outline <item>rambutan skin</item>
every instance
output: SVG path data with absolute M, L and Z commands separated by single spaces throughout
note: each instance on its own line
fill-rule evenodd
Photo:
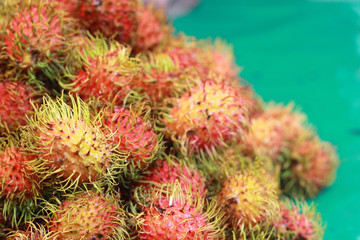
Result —
M 67 1 L 61 0 L 55 0 L 64 8 L 68 11 L 69 15 L 76 19 L 87 29 L 92 33 L 99 31 L 106 37 L 112 37 L 120 42 L 129 43 L 133 40 L 133 34 L 135 31 L 137 22 L 136 19 L 136 14 L 137 0 L 120 0 L 122 1 L 114 0 L 91 1 L 85 0 L 71 0 Z
M 159 135 L 155 132 L 149 119 L 145 119 L 141 114 L 141 111 L 137 112 L 134 108 L 129 110 L 125 108 L 116 107 L 112 110 L 105 113 L 104 125 L 108 131 L 112 132 L 112 136 L 109 140 L 109 144 L 111 144 L 117 152 L 126 158 L 130 165 L 137 169 L 145 168 L 144 167 L 153 161 L 158 152 L 161 147 L 161 135 Z
M 167 185 L 162 185 L 161 189 L 165 190 L 166 193 L 156 190 L 151 193 L 150 202 L 143 206 L 142 213 L 139 217 L 139 225 L 138 238 L 144 240 L 149 239 L 162 239 L 166 240 L 181 239 L 221 239 L 223 231 L 221 227 L 222 223 L 223 214 L 217 207 L 215 202 L 208 203 L 204 198 L 199 195 L 193 195 L 190 190 L 184 192 L 178 182 L 173 184 Z
M 230 176 L 228 180 L 224 182 L 222 190 L 217 198 L 220 205 L 222 205 L 227 214 L 229 223 L 236 229 L 250 229 L 272 221 L 277 217 L 279 209 L 278 202 L 278 187 L 274 179 L 262 169 L 257 169 L 253 165 L 252 167 L 233 176 Z
M 296 180 L 295 186 L 285 185 L 285 190 L 289 192 L 297 191 L 309 197 L 314 197 L 324 188 L 332 184 L 335 178 L 335 172 L 338 166 L 339 161 L 334 148 L 330 143 L 320 141 L 320 140 L 316 138 L 301 142 L 292 149 L 292 158 L 293 162 L 291 168 L 292 175 Z
M 49 167 L 55 167 L 63 170 L 61 171 L 62 177 L 66 179 L 70 177 L 75 181 L 78 177 L 80 182 L 86 182 L 93 181 L 102 175 L 98 172 L 105 172 L 105 169 L 110 166 L 110 147 L 102 141 L 106 141 L 105 136 L 95 130 L 91 132 L 91 127 L 87 126 L 84 122 L 71 119 L 60 119 L 57 121 L 47 123 L 47 128 L 39 129 L 38 134 L 38 146 L 42 151 L 42 157 Z
M 161 13 L 156 14 L 154 10 L 152 11 L 149 7 L 139 6 L 136 10 L 137 29 L 136 30 L 134 44 L 134 51 L 137 52 L 151 50 L 160 44 L 166 33 L 165 28 L 161 25 L 164 25 L 163 21 L 164 16 L 159 16 Z
M 107 40 L 97 36 L 95 37 L 89 36 L 80 47 L 75 49 L 72 53 L 79 60 L 75 63 L 79 65 L 77 71 L 71 71 L 67 74 L 71 75 L 71 83 L 62 85 L 63 87 L 69 90 L 72 94 L 76 94 L 85 100 L 95 98 L 105 102 L 112 102 L 116 96 L 116 104 L 121 105 L 128 94 L 136 85 L 138 80 L 141 68 L 139 62 L 136 58 L 130 56 L 130 49 L 114 41 L 107 42 Z
M 281 202 L 280 207 L 280 212 L 279 217 L 273 224 L 275 228 L 278 235 L 286 239 L 303 240 L 301 239 L 312 240 L 322 239 L 324 228 L 321 222 L 321 218 L 320 214 L 316 212 L 316 210 L 313 205 L 310 205 L 305 202 L 300 201 L 296 202 L 292 202 L 290 199 L 286 199 Z
M 39 162 L 39 171 L 44 178 L 48 178 L 55 177 L 54 180 L 60 177 L 63 179 L 70 179 L 74 182 L 77 181 L 80 183 L 92 182 L 106 174 L 108 168 L 111 166 L 112 160 L 111 146 L 107 143 L 107 137 L 98 124 L 90 114 L 89 106 L 83 102 L 79 97 L 75 99 L 71 97 L 71 105 L 68 105 L 62 97 L 54 100 L 46 96 L 41 107 L 37 109 L 35 114 L 29 121 L 28 126 L 22 130 L 22 141 L 28 153 L 36 155 Z
M 234 87 L 223 82 L 219 83 L 211 81 L 203 81 L 200 85 L 195 87 L 175 101 L 169 113 L 164 120 L 168 134 L 174 138 L 185 142 L 189 145 L 191 150 L 210 149 L 214 147 L 221 146 L 233 142 L 238 142 L 242 140 L 249 125 L 248 112 L 248 102 L 246 98 L 242 97 Z
M 27 68 L 38 61 L 42 58 L 47 57 L 48 52 L 50 52 L 60 48 L 62 43 L 61 38 L 61 24 L 59 16 L 52 16 L 46 11 L 46 7 L 39 10 L 37 6 L 30 6 L 24 9 L 20 12 L 17 12 L 7 25 L 7 28 L 3 36 L 3 40 L 5 47 L 5 51 L 11 59 L 15 61 L 24 68 Z
M 278 120 L 268 116 L 265 113 L 251 119 L 250 129 L 245 138 L 246 151 L 248 151 L 253 157 L 268 158 L 271 160 L 275 161 L 281 152 L 284 148 L 286 144 L 284 138 L 283 128 L 281 124 Z
M 26 119 L 31 116 L 34 112 L 32 104 L 37 104 L 37 95 L 31 86 L 24 83 L 18 81 L 14 82 L 10 81 L 0 82 L 0 121 L 1 129 L 11 132 L 15 130 L 20 126 L 24 126 L 26 123 Z
M 160 160 L 156 161 L 154 165 L 147 169 L 144 176 L 140 179 L 137 185 L 139 186 L 143 186 L 148 189 L 152 187 L 156 188 L 164 184 L 169 184 L 174 183 L 177 181 L 180 183 L 181 187 L 185 192 L 187 188 L 191 188 L 191 193 L 202 195 L 200 196 L 205 196 L 207 192 L 207 188 L 206 186 L 205 179 L 201 173 L 195 169 L 187 166 L 183 163 L 168 159 L 170 160 Z
M 125 213 L 120 204 L 111 197 L 91 192 L 87 193 L 75 195 L 64 200 L 54 214 L 53 218 L 48 223 L 48 228 L 59 240 L 76 239 L 102 239 L 106 240 L 115 239 L 125 239 L 126 234 Z
M 36 197 L 39 193 L 40 188 L 37 182 L 38 178 L 36 174 L 30 167 L 31 156 L 27 156 L 22 152 L 20 148 L 12 147 L 7 147 L 0 152 L 0 172 L 1 180 L 0 191 L 0 195 L 6 199 L 9 200 L 21 203 L 26 199 L 32 198 Z

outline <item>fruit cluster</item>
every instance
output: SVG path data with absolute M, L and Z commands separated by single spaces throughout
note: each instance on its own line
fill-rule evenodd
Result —
M 2 0 L 0 7 L 0 237 L 10 239 L 169 239 L 321 239 L 324 228 L 313 206 L 303 200 L 308 197 L 315 197 L 318 192 L 332 183 L 338 163 L 334 147 L 320 139 L 303 114 L 290 105 L 263 103 L 246 82 L 238 77 L 239 69 L 234 62 L 231 48 L 221 41 L 202 41 L 180 34 L 174 34 L 163 12 L 135 0 Z

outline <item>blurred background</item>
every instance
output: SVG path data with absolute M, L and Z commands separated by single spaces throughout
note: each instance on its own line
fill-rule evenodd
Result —
M 167 7 L 169 13 L 173 15 L 173 21 L 177 31 L 199 38 L 221 38 L 233 45 L 237 63 L 243 68 L 241 76 L 253 85 L 254 89 L 266 101 L 273 100 L 277 102 L 287 103 L 293 101 L 307 114 L 310 122 L 316 127 L 321 138 L 337 146 L 341 162 L 336 181 L 333 186 L 322 192 L 315 201 L 327 225 L 324 239 L 360 239 L 360 0 L 353 1 L 319 0 L 315 1 L 285 0 L 281 1 L 257 0 L 246 1 L 236 0 L 204 0 L 198 4 L 196 0 L 160 0 L 159 4 Z

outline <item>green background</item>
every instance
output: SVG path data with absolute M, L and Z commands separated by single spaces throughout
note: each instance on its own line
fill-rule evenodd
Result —
M 360 239 L 360 46 L 360 1 L 307 1 L 287 0 L 281 1 L 261 0 L 203 0 L 200 5 L 189 14 L 175 19 L 174 24 L 177 30 L 199 38 L 220 37 L 234 46 L 237 64 L 244 68 L 241 76 L 251 83 L 258 94 L 266 101 L 272 100 L 285 103 L 293 101 L 307 114 L 310 122 L 315 125 L 321 138 L 337 146 L 341 162 L 335 184 L 323 192 L 315 200 L 327 226 L 324 239 Z

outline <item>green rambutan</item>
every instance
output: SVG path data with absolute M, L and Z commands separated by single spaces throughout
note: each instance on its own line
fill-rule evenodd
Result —
M 320 214 L 316 210 L 313 204 L 309 205 L 304 201 L 298 201 L 294 202 L 288 199 L 282 201 L 280 205 L 280 216 L 273 224 L 275 227 L 277 234 L 284 239 L 305 240 L 315 240 L 322 239 L 324 230 L 325 229 L 322 224 Z
M 110 176 L 108 170 L 116 157 L 112 152 L 111 146 L 108 143 L 108 137 L 100 128 L 100 121 L 99 116 L 92 116 L 88 105 L 79 98 L 70 97 L 71 105 L 67 104 L 63 97 L 53 100 L 46 96 L 43 101 L 43 105 L 35 110 L 34 116 L 30 119 L 27 127 L 22 130 L 22 140 L 27 152 L 30 154 L 36 155 L 39 162 L 37 172 L 42 175 L 45 179 L 50 178 L 54 180 L 61 178 L 60 182 L 83 183 L 92 182 L 102 177 Z
M 139 217 L 139 222 L 138 239 L 144 240 L 149 239 L 161 239 L 165 240 L 188 239 L 221 239 L 223 236 L 223 229 L 222 224 L 223 214 L 217 206 L 215 201 L 207 202 L 203 196 L 195 195 L 189 190 L 184 192 L 179 182 L 176 182 L 171 185 L 165 185 L 159 190 L 154 190 L 149 198 L 151 200 L 144 205 Z
M 181 146 L 188 146 L 190 150 L 189 152 L 203 150 L 210 152 L 212 148 L 225 145 L 243 140 L 249 124 L 248 113 L 248 100 L 240 94 L 235 87 L 223 82 L 218 83 L 210 80 L 203 81 L 188 92 L 184 93 L 180 98 L 174 100 L 174 102 L 168 114 L 163 119 L 167 133 L 175 141 L 180 142 Z
M 220 193 L 217 197 L 219 203 L 225 210 L 227 214 L 229 223 L 236 229 L 245 229 L 250 230 L 273 221 L 277 216 L 279 211 L 278 194 L 278 186 L 273 177 L 266 173 L 264 169 L 260 168 L 258 163 L 243 171 L 229 177 L 228 180 L 223 183 L 223 187 Z
M 135 58 L 130 57 L 130 49 L 113 41 L 106 43 L 105 39 L 98 37 L 90 37 L 85 45 L 83 43 L 83 47 L 75 49 L 73 55 L 78 57 L 78 65 L 80 65 L 77 71 L 68 73 L 71 79 L 71 83 L 62 85 L 71 92 L 79 95 L 82 99 L 86 100 L 90 98 L 97 98 L 103 101 L 112 101 L 116 97 L 117 101 L 116 103 L 120 105 L 135 85 L 138 80 L 138 76 L 141 70 L 139 61 Z
M 0 130 L 8 133 L 15 131 L 18 127 L 26 125 L 26 119 L 34 113 L 32 104 L 36 104 L 39 94 L 30 86 L 24 83 L 17 81 L 4 81 L 0 83 Z
M 89 191 L 90 192 L 80 193 L 66 198 L 53 213 L 53 217 L 47 224 L 48 229 L 58 240 L 79 239 L 102 239 L 106 240 L 115 239 L 125 239 L 128 235 L 126 228 L 125 217 L 125 212 L 119 201 L 119 196 L 112 196 L 108 194 L 100 194 Z

